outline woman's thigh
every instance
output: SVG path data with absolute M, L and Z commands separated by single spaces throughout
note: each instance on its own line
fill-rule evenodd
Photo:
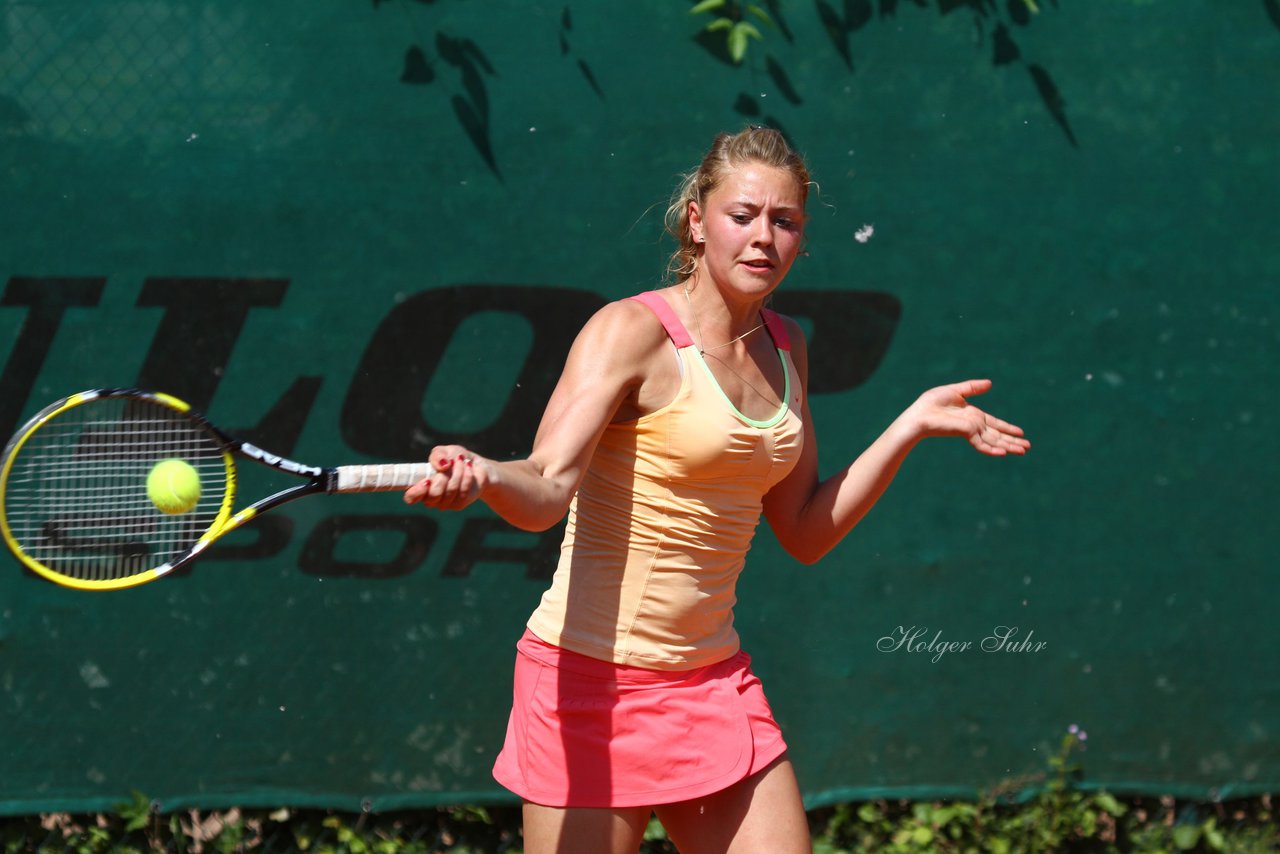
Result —
M 567 808 L 551 807 L 525 802 L 523 810 L 523 837 L 525 854 L 632 854 L 637 853 L 652 810 L 648 808 Z
M 811 854 L 811 846 L 806 815 L 792 764 L 785 754 L 759 772 L 722 791 L 704 798 L 658 807 L 656 811 L 668 834 L 682 854 Z

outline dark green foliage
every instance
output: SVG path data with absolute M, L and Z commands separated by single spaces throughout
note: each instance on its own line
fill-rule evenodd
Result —
M 1189 851 L 1260 852 L 1276 850 L 1280 838 L 1269 796 L 1233 804 L 1178 803 L 1175 799 L 1117 798 L 1104 790 L 1086 790 L 1082 785 L 1082 768 L 1074 756 L 1085 749 L 1087 734 L 1073 726 L 1062 738 L 1058 752 L 1049 759 L 1049 773 L 1032 779 L 1008 781 L 972 801 L 935 802 L 881 801 L 842 805 L 814 814 L 814 851 L 823 854 L 850 852 L 956 852 L 994 854 L 1055 851 L 1090 852 L 1162 852 Z
M 1178 802 L 1173 799 L 1117 799 L 1103 793 L 1075 793 L 1062 800 L 1044 794 L 1022 804 L 1008 804 L 991 797 L 972 802 L 879 801 L 839 805 L 810 813 L 815 854 L 843 854 L 847 852 L 1183 852 L 1273 852 L 1280 846 L 1280 835 L 1269 796 L 1224 805 Z M 160 815 L 133 812 L 131 805 L 115 815 L 74 816 L 65 814 L 0 819 L 0 850 L 6 852 L 73 852 L 80 854 L 167 852 L 303 851 L 332 854 L 515 854 L 521 851 L 518 808 L 457 807 L 371 815 L 302 810 L 230 810 L 214 813 L 191 812 Z M 655 819 L 646 834 L 641 854 L 669 854 L 676 851 Z
M 1207 804 L 1177 801 L 1171 797 L 1119 799 L 1103 790 L 1085 790 L 1077 754 L 1085 749 L 1085 732 L 1074 727 L 1065 735 L 1044 776 L 1008 781 L 972 801 L 875 801 L 837 805 L 809 813 L 815 854 L 852 854 L 858 852 L 949 852 L 1008 854 L 1019 852 L 1271 852 L 1280 848 L 1280 834 L 1269 795 L 1233 803 Z M 0 819 L 0 845 L 5 853 L 69 851 L 77 854 L 165 852 L 305 851 L 321 854 L 517 854 L 521 851 L 519 807 L 464 806 L 380 814 L 354 814 L 284 809 L 156 814 L 149 799 L 138 793 L 112 815 L 77 816 L 65 814 Z M 676 850 L 655 818 L 646 833 L 641 854 L 671 854 Z

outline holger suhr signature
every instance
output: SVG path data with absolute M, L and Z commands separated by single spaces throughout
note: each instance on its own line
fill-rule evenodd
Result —
M 933 654 L 931 660 L 936 663 L 947 654 L 969 652 L 975 649 L 974 641 L 967 640 L 944 640 L 942 630 L 936 630 L 930 637 L 930 629 L 922 626 L 899 626 L 889 634 L 878 639 L 875 647 L 882 652 L 905 652 Z M 1019 641 L 1020 627 L 1000 625 L 978 643 L 976 649 L 986 653 L 1035 653 L 1047 649 L 1047 641 L 1033 640 L 1034 630 L 1030 630 Z

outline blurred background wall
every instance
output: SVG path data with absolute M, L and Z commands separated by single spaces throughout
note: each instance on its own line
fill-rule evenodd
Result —
M 660 235 L 667 194 L 719 131 L 770 123 L 805 153 L 815 176 L 808 250 L 773 301 L 808 329 L 823 471 L 844 465 L 926 387 L 978 375 L 996 380 L 983 406 L 1026 427 L 1035 445 L 1026 459 L 989 461 L 957 441 L 922 444 L 873 514 L 819 566 L 800 567 L 761 530 L 740 587 L 738 625 L 785 729 L 811 806 L 849 797 L 961 795 L 1041 771 L 1068 724 L 1087 728 L 1086 784 L 1212 799 L 1274 790 L 1279 781 L 1275 598 L 1279 382 L 1280 9 L 1275 1 L 865 0 L 769 3 L 739 63 L 713 17 L 676 0 L 612 3 L 446 0 L 133 0 L 4 0 L 0 7 L 0 417 L 6 436 L 46 402 L 82 388 L 139 384 L 185 397 L 223 426 L 277 452 L 318 464 L 422 458 L 435 442 L 458 440 L 497 458 L 525 452 L 574 330 L 602 303 L 659 285 L 670 245 Z M 139 790 L 164 807 L 291 804 L 376 809 L 510 798 L 488 775 L 505 729 L 514 641 L 546 584 L 559 539 L 510 531 L 483 508 L 448 516 L 406 508 L 395 495 L 311 500 L 263 518 L 178 577 L 122 593 L 86 595 L 40 582 L 7 558 L 0 570 L 0 811 L 104 808 Z M 272 485 L 253 474 L 243 492 L 251 499 Z

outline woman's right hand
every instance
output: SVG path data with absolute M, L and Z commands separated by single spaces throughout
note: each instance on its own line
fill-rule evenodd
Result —
M 433 448 L 427 459 L 435 470 L 433 475 L 410 486 L 404 493 L 404 499 L 407 504 L 421 503 L 431 508 L 445 510 L 461 510 L 476 500 L 490 481 L 489 461 L 476 455 L 461 445 L 446 445 Z

